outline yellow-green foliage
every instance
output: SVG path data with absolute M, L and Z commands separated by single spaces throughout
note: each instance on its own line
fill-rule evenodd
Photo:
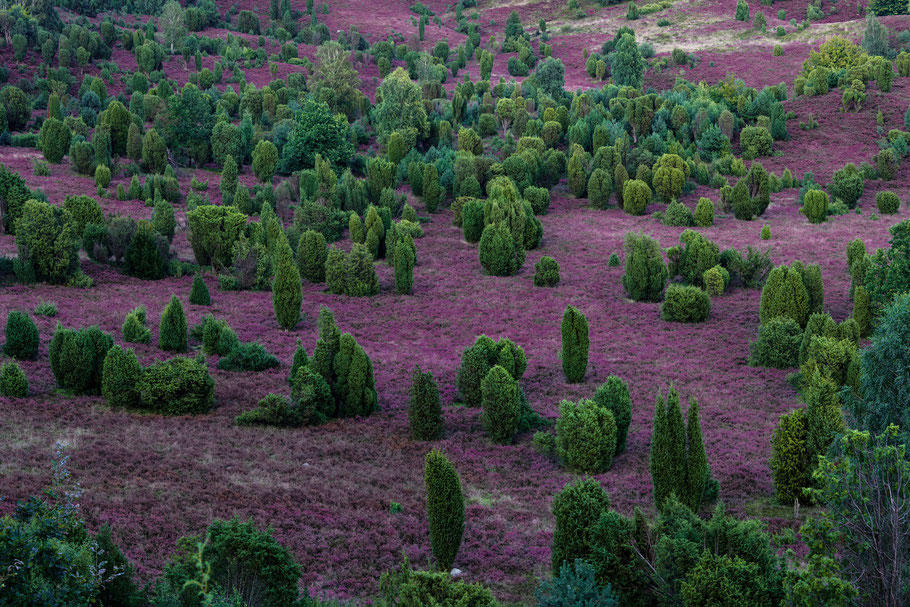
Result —
M 771 439 L 772 453 L 770 464 L 775 496 L 781 504 L 791 505 L 798 499 L 806 500 L 802 495 L 802 489 L 808 485 L 808 450 L 806 442 L 808 425 L 804 409 L 794 409 L 790 413 L 782 415 Z

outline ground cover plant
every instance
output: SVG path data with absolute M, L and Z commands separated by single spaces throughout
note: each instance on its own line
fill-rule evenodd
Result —
M 242 605 L 907 604 L 906 572 L 884 558 L 886 533 L 853 517 L 861 492 L 891 485 L 901 513 L 908 504 L 904 383 L 910 364 L 906 335 L 910 273 L 910 27 L 907 3 L 877 0 L 851 5 L 816 0 L 615 2 L 611 0 L 452 1 L 275 0 L 265 3 L 63 0 L 0 9 L 0 317 L 5 320 L 0 360 L 0 561 L 27 565 L 0 573 L 0 603 L 124 605 Z M 669 556 L 692 541 L 707 548 L 681 564 Z M 837 491 L 845 477 L 857 491 Z

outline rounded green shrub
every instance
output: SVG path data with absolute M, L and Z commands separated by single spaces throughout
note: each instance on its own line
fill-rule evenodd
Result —
M 137 383 L 143 372 L 141 365 L 132 349 L 124 349 L 115 344 L 107 353 L 103 361 L 101 392 L 109 407 L 115 407 L 136 408 L 139 404 L 139 393 L 137 389 Z
M 609 258 L 608 259 L 608 266 L 611 267 L 618 267 L 620 264 L 620 260 L 619 256 L 615 253 L 611 253 Z
M 471 243 L 475 243 L 479 241 L 485 228 L 484 223 L 484 202 L 476 199 L 470 199 L 464 205 L 462 209 L 462 230 L 465 241 Z
M 407 417 L 410 435 L 413 440 L 428 441 L 436 440 L 443 437 L 444 432 L 444 424 L 438 387 L 432 373 L 423 371 L 416 365 L 412 377 Z
M 544 256 L 535 264 L 534 284 L 536 286 L 551 287 L 556 285 L 560 282 L 559 265 L 552 257 Z
M 39 135 L 40 147 L 45 159 L 49 162 L 59 164 L 70 148 L 71 133 L 68 127 L 60 120 L 56 118 L 49 118 L 42 123 Z
M 186 582 L 199 579 L 199 566 L 208 572 L 210 588 L 218 588 L 226 596 L 257 597 L 249 602 L 274 607 L 293 607 L 298 605 L 301 570 L 290 552 L 273 537 L 271 528 L 264 531 L 257 529 L 252 520 L 244 521 L 235 518 L 228 521 L 216 520 L 210 524 L 204 538 L 196 536 L 184 537 L 178 540 L 178 552 L 170 563 L 165 567 L 164 578 L 171 586 L 180 590 L 179 604 L 187 607 L 205 604 L 199 586 Z M 200 562 L 196 561 L 199 545 L 203 545 Z
M 458 474 L 451 462 L 440 451 L 434 450 L 425 456 L 425 479 L 431 550 L 441 569 L 446 572 L 451 569 L 461 545 L 464 528 L 464 499 Z
M 563 371 L 567 381 L 571 383 L 578 383 L 582 381 L 587 368 L 589 344 L 589 330 L 587 320 L 581 312 L 572 306 L 566 306 L 561 324 L 561 336 L 562 340 L 561 355 Z
M 474 344 L 463 351 L 460 365 L 456 378 L 456 387 L 461 398 L 467 407 L 476 407 L 482 405 L 482 382 L 492 367 L 498 365 L 504 368 L 516 381 L 520 380 L 527 366 L 527 360 L 522 348 L 507 338 L 501 338 L 497 343 L 485 335 L 479 335 Z
M 162 350 L 170 352 L 185 352 L 187 349 L 187 324 L 183 306 L 177 297 L 172 295 L 171 299 L 162 312 L 159 328 L 159 346 Z
M 249 343 L 236 343 L 226 355 L 221 356 L 217 369 L 236 372 L 246 371 L 259 372 L 278 367 L 280 364 L 277 358 L 266 350 L 261 344 L 254 342 Z
M 783 369 L 796 367 L 798 363 L 798 358 L 803 332 L 798 323 L 789 317 L 782 316 L 774 318 L 759 326 L 758 339 L 750 344 L 750 353 L 748 361 L 751 366 L 778 368 Z
M 18 252 L 18 258 L 15 265 L 17 277 L 23 281 L 45 281 L 57 284 L 64 283 L 77 273 L 79 268 L 78 248 L 80 234 L 76 234 L 76 227 L 69 212 L 65 208 L 30 199 L 25 201 L 21 215 L 15 222 L 15 239 Z
M 829 197 L 824 191 L 815 189 L 806 192 L 801 210 L 810 222 L 814 224 L 825 222 L 827 216 Z
M 710 313 L 710 295 L 698 287 L 673 284 L 667 288 L 664 301 L 661 307 L 661 315 L 663 320 L 672 322 L 695 323 L 706 321 Z
M 63 390 L 73 394 L 96 394 L 100 391 L 103 360 L 114 342 L 111 336 L 104 333 L 96 326 L 76 330 L 68 329 L 58 324 L 49 346 L 49 355 L 52 372 L 59 387 Z
M 635 179 L 629 179 L 623 183 L 623 208 L 625 212 L 634 215 L 640 215 L 644 213 L 651 200 L 652 193 L 650 187 L 643 181 Z
M 5 331 L 5 342 L 2 352 L 8 356 L 21 360 L 37 360 L 39 341 L 39 332 L 32 318 L 21 311 L 11 311 L 8 315 Z
M 551 553 L 551 568 L 555 575 L 561 568 L 564 562 L 574 563 L 576 559 L 591 560 L 593 544 L 591 534 L 601 515 L 609 511 L 610 503 L 609 497 L 596 479 L 584 478 L 568 484 L 553 498 L 551 509 L 555 519 Z
M 26 398 L 29 394 L 29 387 L 27 377 L 16 362 L 8 362 L 0 365 L 0 396 L 12 398 Z
M 481 383 L 482 405 L 481 423 L 486 434 L 495 442 L 503 444 L 508 444 L 512 442 L 518 428 L 520 408 L 518 383 L 504 367 L 496 365 L 489 370 Z
M 674 200 L 670 202 L 664 213 L 661 223 L 667 226 L 675 226 L 688 227 L 694 225 L 694 218 L 692 213 L 685 204 Z
M 876 194 L 876 206 L 879 212 L 883 214 L 895 214 L 899 211 L 900 202 L 898 197 L 894 192 L 888 191 L 881 191 Z
M 559 406 L 560 416 L 556 423 L 556 453 L 569 469 L 577 473 L 598 474 L 609 469 L 616 449 L 617 428 L 612 412 L 598 404 L 593 400 L 582 400 L 575 403 L 565 400 Z
M 703 277 L 703 282 L 705 289 L 710 296 L 718 296 L 723 294 L 729 281 L 729 272 L 720 265 L 716 265 L 704 272 Z
M 740 134 L 740 144 L 742 152 L 742 156 L 744 160 L 751 160 L 761 156 L 769 156 L 772 152 L 773 142 L 773 138 L 770 132 L 767 128 L 756 126 L 748 126 L 743 128 Z
M 769 225 L 765 224 L 762 228 L 760 234 L 760 240 L 770 240 L 771 236 L 771 231 Z
M 137 382 L 136 387 L 139 394 L 141 407 L 155 413 L 170 415 L 183 415 L 209 412 L 214 403 L 215 382 L 204 362 L 192 358 L 179 357 L 157 363 L 147 368 Z

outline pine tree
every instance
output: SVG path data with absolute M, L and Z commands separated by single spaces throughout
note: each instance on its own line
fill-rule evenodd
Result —
M 436 440 L 443 437 L 444 429 L 438 386 L 431 372 L 422 372 L 419 366 L 415 366 L 412 379 L 408 411 L 408 424 L 411 438 L 415 440 L 427 441 Z
M 694 399 L 690 399 L 687 417 L 686 435 L 687 439 L 687 462 L 685 499 L 681 499 L 692 511 L 697 513 L 701 504 L 706 484 L 708 481 L 710 472 L 703 441 L 699 416 L 698 402 Z
M 162 350 L 172 352 L 185 352 L 187 349 L 187 326 L 185 314 L 182 304 L 176 296 L 172 295 L 172 298 L 163 311 L 159 327 L 159 346 Z
M 189 303 L 193 305 L 202 305 L 207 306 L 211 304 L 211 299 L 209 290 L 201 275 L 197 273 L 194 277 L 189 298 Z
M 280 249 L 278 253 L 274 280 L 272 284 L 273 306 L 278 324 L 286 330 L 293 330 L 300 321 L 301 314 L 302 294 L 301 280 L 298 268 L 292 260 L 290 247 L 284 239 L 279 245 Z
M 459 477 L 452 463 L 439 451 L 433 450 L 425 457 L 425 481 L 427 496 L 427 509 L 431 549 L 441 569 L 446 572 L 451 569 L 460 547 L 464 530 L 464 500 Z
M 583 380 L 588 362 L 589 338 L 589 332 L 587 320 L 581 312 L 572 306 L 567 306 L 561 324 L 562 346 L 561 354 L 563 371 L 567 381 L 571 383 L 578 383 Z

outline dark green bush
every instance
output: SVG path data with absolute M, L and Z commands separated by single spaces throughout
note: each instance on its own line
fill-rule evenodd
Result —
M 617 376 L 610 375 L 605 383 L 601 384 L 594 393 L 593 400 L 596 404 L 612 413 L 616 427 L 616 443 L 615 456 L 625 450 L 627 436 L 632 417 L 632 407 L 628 384 Z
M 668 287 L 665 295 L 665 299 L 661 307 L 661 315 L 664 320 L 672 322 L 697 323 L 707 320 L 711 308 L 710 296 L 703 290 L 697 287 L 678 285 L 673 284 Z
M 180 415 L 204 413 L 209 411 L 214 403 L 214 394 L 215 382 L 210 375 L 205 363 L 193 358 L 179 357 L 157 363 L 146 369 L 136 385 L 140 398 L 141 407 L 155 413 L 170 415 Z
M 115 345 L 108 350 L 103 362 L 101 392 L 108 405 L 112 407 L 136 408 L 139 404 L 139 394 L 136 386 L 143 371 L 133 349 L 122 349 L 119 345 Z
M 201 274 L 196 274 L 193 280 L 188 302 L 193 305 L 203 305 L 207 306 L 211 304 L 211 299 L 209 290 Z
M 432 373 L 428 372 L 422 372 L 419 366 L 416 366 L 413 373 L 408 408 L 408 425 L 411 438 L 415 440 L 427 441 L 436 440 L 442 437 L 444 433 L 444 422 L 442 416 L 439 391 Z
M 76 231 L 76 227 L 69 212 L 63 208 L 33 199 L 25 201 L 21 217 L 17 220 L 15 230 L 18 253 L 16 268 L 17 277 L 23 282 L 44 281 L 55 283 L 64 283 L 79 271 L 78 251 L 80 235 Z
M 482 399 L 482 392 L 481 383 L 493 366 L 499 365 L 506 369 L 515 380 L 520 380 L 527 366 L 527 361 L 523 349 L 507 338 L 501 338 L 497 343 L 483 334 L 476 339 L 474 344 L 463 351 L 460 365 L 456 379 L 456 387 L 461 398 L 468 407 L 476 407 L 481 405 Z
M 251 343 L 239 344 L 229 352 L 231 353 L 219 359 L 217 367 L 221 370 L 232 371 L 248 371 L 257 372 L 278 367 L 279 363 L 278 359 L 267 351 L 262 345 L 254 342 Z
M 470 243 L 475 243 L 480 240 L 484 231 L 484 202 L 475 199 L 471 199 L 465 203 L 462 209 L 462 226 L 463 236 L 466 241 Z
M 112 337 L 102 332 L 98 327 L 94 326 L 78 330 L 66 329 L 58 324 L 49 346 L 51 370 L 59 387 L 63 390 L 75 394 L 98 394 L 101 388 L 102 367 L 105 356 L 114 343 Z
M 601 406 L 593 400 L 582 400 L 575 403 L 565 400 L 559 406 L 560 416 L 556 423 L 556 453 L 569 469 L 577 473 L 599 474 L 609 469 L 616 449 L 617 430 L 615 420 L 611 411 Z
M 498 607 L 499 603 L 495 599 L 490 590 L 477 583 L 468 583 L 453 578 L 448 571 L 433 572 L 412 570 L 406 558 L 399 572 L 385 572 L 380 579 L 379 590 L 386 606 L 395 607 L 438 605 L 443 606 Z
M 307 230 L 301 236 L 297 251 L 297 264 L 302 278 L 310 282 L 316 283 L 325 282 L 325 267 L 328 251 L 325 236 L 321 233 L 314 230 Z
M 482 400 L 481 404 L 482 408 L 481 421 L 484 431 L 493 440 L 498 443 L 507 444 L 511 443 L 517 431 L 520 413 L 519 391 L 517 382 L 503 366 L 496 365 L 489 370 L 481 383 Z
M 509 276 L 515 274 L 518 269 L 516 250 L 516 246 L 509 229 L 504 222 L 496 222 L 488 225 L 484 228 L 480 239 L 479 252 L 479 259 L 485 273 L 494 276 Z
M 800 274 L 796 269 L 783 265 L 775 268 L 770 272 L 763 288 L 760 303 L 760 320 L 763 324 L 778 316 L 786 316 L 796 321 L 800 326 L 804 326 L 809 314 L 809 294 Z
M 427 497 L 427 513 L 429 521 L 430 543 L 433 554 L 442 570 L 447 572 L 451 569 L 460 547 L 464 529 L 464 499 L 458 474 L 451 462 L 440 451 L 434 450 L 425 455 L 425 481 Z
M 159 326 L 159 346 L 162 350 L 172 352 L 185 352 L 187 349 L 187 326 L 186 319 L 182 304 L 176 296 L 172 295 L 171 299 L 163 310 Z
M 204 544 L 201 555 L 202 566 L 208 568 L 212 585 L 230 595 L 236 591 L 243 597 L 259 597 L 261 604 L 273 607 L 295 607 L 298 603 L 298 586 L 301 570 L 288 549 L 280 544 L 273 536 L 271 527 L 261 532 L 251 520 L 243 521 L 235 518 L 229 521 L 215 520 L 208 528 L 205 539 L 196 536 L 179 538 L 177 553 L 165 568 L 164 578 L 174 588 L 180 589 L 180 602 L 183 607 L 197 607 L 203 604 L 199 587 L 185 582 L 198 578 L 198 545 Z
M 584 478 L 568 484 L 554 496 L 551 509 L 555 519 L 551 555 L 551 568 L 555 575 L 561 570 L 564 562 L 572 565 L 577 559 L 590 560 L 593 546 L 591 532 L 601 515 L 609 510 L 610 499 L 597 480 L 590 478 Z
M 561 322 L 561 336 L 562 340 L 561 355 L 563 371 L 567 381 L 571 383 L 580 383 L 584 377 L 587 368 L 589 343 L 589 332 L 587 320 L 581 312 L 572 306 L 567 306 Z
M 898 196 L 894 193 L 890 191 L 881 191 L 876 194 L 876 206 L 879 212 L 883 214 L 895 214 L 899 211 L 900 203 Z
M 637 234 L 628 231 L 625 237 L 624 243 L 625 261 L 625 271 L 622 277 L 622 284 L 629 297 L 636 301 L 659 301 L 664 291 L 665 284 L 668 276 L 668 272 L 659 243 L 655 240 L 641 233 Z
M 563 562 L 558 576 L 542 582 L 535 593 L 538 607 L 619 607 L 619 600 L 613 592 L 609 584 L 605 587 L 600 586 L 595 579 L 595 569 L 588 563 L 580 559 L 576 559 L 573 566 L 567 562 Z
M 798 323 L 789 317 L 782 316 L 773 318 L 769 321 L 759 326 L 758 339 L 750 344 L 749 364 L 753 366 L 785 369 L 799 366 L 798 358 L 803 332 Z
M 38 357 L 39 333 L 34 321 L 26 314 L 18 311 L 11 311 L 8 316 L 5 332 L 5 340 L 3 351 L 7 356 L 22 360 L 34 360 Z
M 559 267 L 558 263 L 551 257 L 547 256 L 543 256 L 534 266 L 535 271 L 534 278 L 534 285 L 537 286 L 551 287 L 556 285 L 560 282 Z
M 167 239 L 156 232 L 148 220 L 140 220 L 125 250 L 124 261 L 124 271 L 129 275 L 150 280 L 161 279 L 166 275 L 168 256 L 168 246 Z

